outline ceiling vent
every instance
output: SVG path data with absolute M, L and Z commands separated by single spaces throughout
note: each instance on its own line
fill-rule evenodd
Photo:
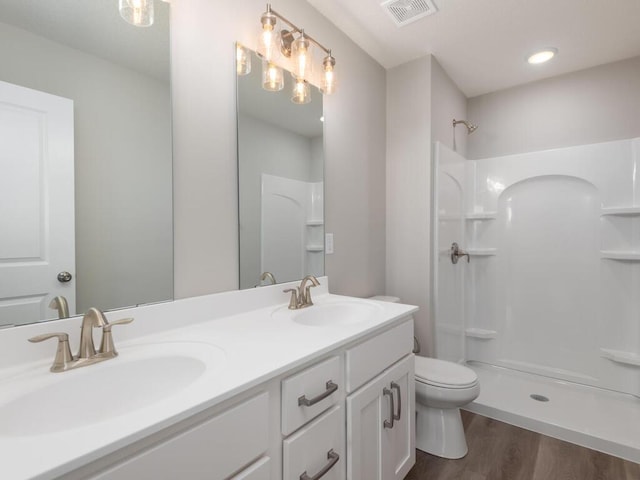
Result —
M 415 21 L 423 17 L 433 14 L 437 12 L 437 8 L 432 0 L 388 0 L 381 3 L 381 5 L 393 19 L 397 26 L 403 26 Z

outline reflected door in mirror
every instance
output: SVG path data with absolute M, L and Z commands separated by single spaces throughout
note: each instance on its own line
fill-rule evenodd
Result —
M 72 273 L 70 281 L 62 282 L 58 280 L 59 272 L 75 272 L 74 197 L 74 151 L 73 104 L 71 100 L 0 81 L 0 187 L 0 223 L 3 233 L 0 237 L 0 326 L 28 323 L 51 316 L 48 310 L 52 298 L 62 296 L 66 298 L 71 314 L 75 313 L 75 284 Z

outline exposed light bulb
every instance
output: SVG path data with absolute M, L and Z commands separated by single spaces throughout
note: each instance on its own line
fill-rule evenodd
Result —
M 284 77 L 282 68 L 279 67 L 273 63 L 263 60 L 262 71 L 262 86 L 264 90 L 271 91 L 281 91 L 284 87 Z
M 300 104 L 305 104 L 311 102 L 310 89 L 309 84 L 304 79 L 300 78 L 294 77 L 294 83 L 292 95 L 291 99 L 293 103 Z
M 251 71 L 251 52 L 246 48 L 239 44 L 236 44 L 236 59 L 237 75 L 241 76 L 249 74 Z
M 294 74 L 299 78 L 305 79 L 310 77 L 312 70 L 312 61 L 313 63 L 311 42 L 305 37 L 304 31 L 302 31 L 300 35 L 292 44 L 292 53 Z
M 135 26 L 142 27 L 147 27 L 152 25 L 154 21 L 154 0 L 119 0 L 119 11 L 122 18 L 129 23 Z
M 262 15 L 261 19 L 262 29 L 258 41 L 258 53 L 266 60 L 270 62 L 275 60 L 278 58 L 280 51 L 278 47 L 279 41 L 279 33 L 275 30 L 276 20 L 276 16 L 269 10 Z
M 329 55 L 324 58 L 323 63 L 324 74 L 322 78 L 321 85 L 320 89 L 323 94 L 329 95 L 335 92 L 336 86 L 336 78 L 334 69 L 335 65 L 335 58 L 331 56 L 330 52 Z

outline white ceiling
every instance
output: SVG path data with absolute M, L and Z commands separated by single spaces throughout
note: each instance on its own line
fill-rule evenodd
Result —
M 433 0 L 440 11 L 436 13 L 399 28 L 380 4 L 384 0 L 307 0 L 386 69 L 432 53 L 466 96 L 470 97 L 553 76 L 640 55 L 640 0 Z M 559 49 L 557 57 L 547 64 L 533 66 L 525 63 L 525 56 L 539 47 L 552 46 Z M 334 54 L 339 62 L 339 51 Z
M 57 42 L 152 76 L 160 80 L 168 82 L 170 73 L 169 46 L 169 4 L 156 0 L 154 10 L 156 16 L 152 27 L 138 28 L 127 23 L 119 16 L 117 0 L 0 0 L 0 22 L 12 25 Z

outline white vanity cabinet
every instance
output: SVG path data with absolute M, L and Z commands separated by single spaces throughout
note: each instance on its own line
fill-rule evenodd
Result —
M 411 321 L 407 321 L 346 351 L 348 384 L 352 393 L 346 398 L 347 416 L 347 441 L 349 446 L 347 460 L 347 479 L 352 480 L 402 480 L 415 462 L 415 398 L 413 340 L 413 326 Z M 374 373 L 378 375 L 362 386 Z
M 64 477 L 73 480 L 137 480 L 151 478 L 158 480 L 310 480 L 318 477 L 324 480 L 402 480 L 415 461 L 413 353 L 413 324 L 411 318 L 405 317 L 390 326 L 318 355 L 220 404 L 98 460 Z

